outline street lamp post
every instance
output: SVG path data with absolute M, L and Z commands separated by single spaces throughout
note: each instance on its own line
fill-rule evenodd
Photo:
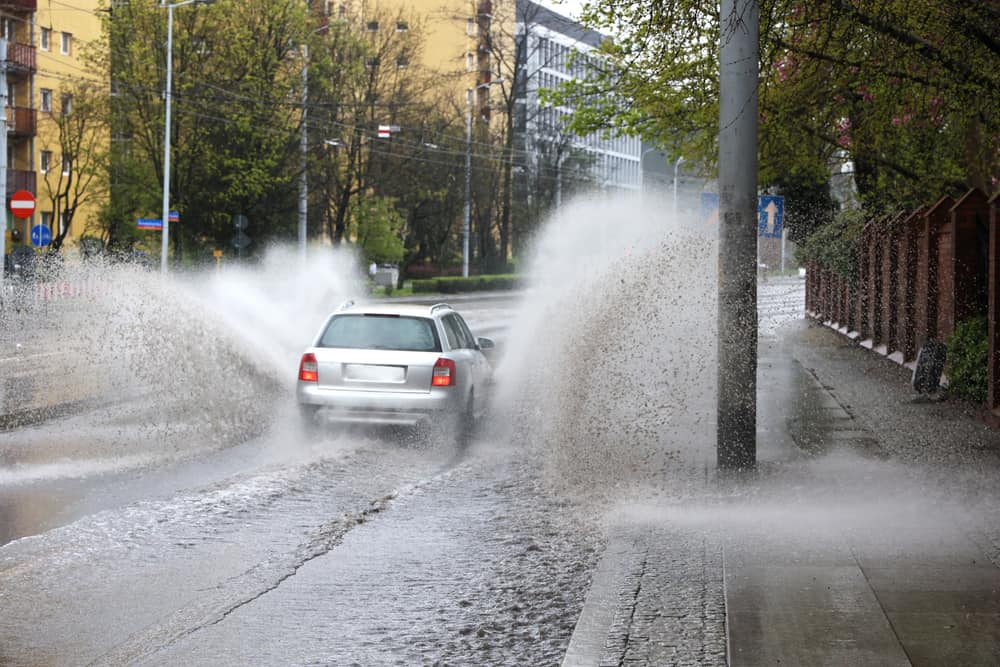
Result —
M 463 223 L 463 264 L 462 275 L 467 278 L 469 274 L 470 244 L 471 209 L 471 157 L 473 92 L 470 88 L 467 94 L 466 135 L 465 168 Z
M 675 162 L 674 167 L 673 186 L 672 215 L 675 221 L 677 214 L 677 202 L 678 180 L 678 172 L 680 164 L 685 160 L 680 155 Z
M 165 101 L 164 156 L 163 167 L 162 222 L 161 271 L 164 275 L 167 271 L 167 262 L 169 235 L 169 200 L 171 147 L 170 143 L 171 129 L 172 73 L 173 12 L 175 8 L 193 4 L 210 4 L 216 0 L 183 0 L 168 5 L 164 0 L 159 7 L 166 9 L 168 14 Z
M 471 230 L 471 158 L 473 107 L 474 90 L 487 89 L 492 85 L 498 85 L 503 83 L 503 78 L 489 82 L 477 84 L 476 88 L 467 90 L 466 141 L 465 164 L 465 199 L 463 219 L 463 277 L 469 277 L 470 240 Z
M 308 130 L 307 126 L 308 104 L 308 76 L 309 54 L 308 44 L 302 44 L 303 65 L 301 75 L 302 85 L 300 143 L 300 172 L 298 214 L 298 233 L 297 237 L 300 260 L 304 261 L 306 257 L 307 235 L 308 187 Z

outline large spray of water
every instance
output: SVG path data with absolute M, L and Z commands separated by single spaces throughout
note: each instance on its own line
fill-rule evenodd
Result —
M 569 493 L 626 492 L 661 478 L 665 471 L 703 465 L 713 443 L 715 382 L 716 244 L 713 232 L 688 219 L 671 219 L 663 202 L 649 198 L 613 199 L 582 199 L 562 208 L 538 236 L 529 266 L 531 288 L 513 328 L 499 376 L 498 408 L 512 426 L 511 439 L 542 450 L 549 477 Z
M 20 461 L 29 461 L 36 454 L 46 459 L 102 459 L 126 466 L 193 455 L 200 450 L 234 445 L 263 432 L 290 402 L 299 355 L 328 313 L 349 296 L 362 292 L 355 258 L 346 253 L 316 250 L 303 263 L 293 248 L 272 248 L 259 265 L 172 273 L 168 277 L 133 266 L 95 262 L 64 266 L 55 278 L 39 286 L 37 294 L 27 294 L 25 312 L 9 318 L 2 333 L 5 342 L 45 340 L 46 356 L 39 355 L 38 383 L 32 388 L 42 404 L 84 398 L 101 416 L 68 420 L 62 430 L 53 422 L 44 431 L 20 430 L 11 434 Z M 75 395 L 63 395 L 64 387 L 72 387 Z

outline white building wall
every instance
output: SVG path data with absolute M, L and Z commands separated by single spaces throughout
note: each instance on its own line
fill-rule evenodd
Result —
M 539 90 L 556 88 L 562 83 L 586 76 L 588 55 L 594 48 L 560 32 L 538 24 L 521 25 L 517 26 L 522 35 L 527 32 L 528 42 L 526 52 L 528 60 L 525 70 L 529 76 L 526 87 L 526 141 L 529 152 L 532 145 L 549 137 L 560 134 L 566 120 L 575 110 L 569 107 L 542 106 Z M 641 186 L 641 140 L 625 136 L 605 138 L 595 133 L 583 137 L 571 136 L 570 143 L 575 149 L 584 151 L 593 156 L 592 177 L 599 186 L 606 189 L 639 190 Z M 582 54 L 574 57 L 574 52 Z

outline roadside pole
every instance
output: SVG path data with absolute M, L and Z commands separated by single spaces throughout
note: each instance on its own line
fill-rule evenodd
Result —
M 297 236 L 299 256 L 300 260 L 304 261 L 306 257 L 307 237 L 308 185 L 308 130 L 307 126 L 308 102 L 308 76 L 309 54 L 308 44 L 304 44 L 302 48 L 303 64 L 301 75 L 302 90 L 301 97 L 302 108 L 301 113 L 300 146 L 300 175 L 298 205 L 298 225 Z
M 7 266 L 7 39 L 0 36 L 0 207 L 3 207 L 3 223 L 0 230 L 0 301 L 3 301 L 3 291 L 4 271 Z
M 719 180 L 718 386 L 717 409 L 717 462 L 720 469 L 744 470 L 756 467 L 757 271 L 757 224 L 758 0 L 721 0 Z
M 0 302 L 2 302 L 5 276 L 6 256 L 7 210 L 7 119 L 6 112 L 8 101 L 6 72 L 7 68 L 7 38 L 0 38 L 0 205 L 3 209 L 0 228 Z

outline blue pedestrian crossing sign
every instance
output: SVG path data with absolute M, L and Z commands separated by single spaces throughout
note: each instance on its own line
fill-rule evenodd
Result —
M 783 233 L 784 198 L 782 196 L 762 195 L 758 197 L 758 236 L 766 238 L 781 238 Z M 701 218 L 707 226 L 716 226 L 719 221 L 719 195 L 715 193 L 701 193 Z
M 52 234 L 50 229 L 48 226 L 41 224 L 37 224 L 31 228 L 30 237 L 32 244 L 37 247 L 43 247 L 49 245 L 52 240 Z
M 783 233 L 783 220 L 784 198 L 780 196 L 764 195 L 758 196 L 758 236 L 765 238 L 781 238 Z

